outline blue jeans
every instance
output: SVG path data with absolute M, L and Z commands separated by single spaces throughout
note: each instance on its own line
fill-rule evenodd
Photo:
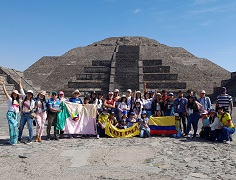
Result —
M 26 123 L 27 121 L 27 124 L 29 132 L 29 140 L 32 141 L 33 137 L 33 120 L 30 116 L 24 115 L 22 113 L 20 121 L 19 133 L 18 140 L 21 140 L 22 138 L 23 130 Z
M 188 134 L 191 129 L 191 125 L 193 124 L 194 134 L 195 137 L 197 132 L 198 127 L 198 123 L 200 116 L 197 112 L 195 112 L 193 113 L 188 116 L 187 127 L 186 134 Z
M 235 131 L 235 128 L 233 128 L 223 127 L 221 130 L 221 131 L 217 139 L 219 142 L 223 142 L 223 140 L 229 141 L 229 137 L 231 133 L 232 135 Z
M 145 137 L 145 133 L 146 135 L 146 137 L 151 137 L 150 136 L 150 128 L 143 128 L 141 129 L 140 130 L 140 137 L 143 138 Z

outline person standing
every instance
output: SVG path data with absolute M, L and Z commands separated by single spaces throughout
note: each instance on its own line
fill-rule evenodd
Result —
M 33 99 L 33 92 L 32 90 L 28 90 L 26 94 L 25 93 L 22 86 L 21 81 L 20 79 L 19 81 L 20 91 L 22 95 L 23 100 L 21 108 L 22 109 L 21 112 L 20 126 L 19 129 L 18 141 L 21 141 L 22 139 L 23 130 L 26 123 L 27 121 L 27 124 L 29 132 L 29 136 L 28 143 L 30 144 L 32 143 L 33 135 L 33 119 L 31 115 L 33 113 L 35 106 L 35 101 Z
M 20 109 L 20 95 L 18 91 L 17 90 L 13 90 L 11 94 L 12 95 L 9 95 L 6 89 L 5 82 L 4 80 L 1 80 L 1 83 L 3 87 L 3 90 L 8 100 L 8 110 L 6 115 L 8 122 L 9 130 L 10 140 L 10 144 L 12 145 L 16 145 L 18 140 L 18 116 Z
M 201 90 L 200 93 L 200 99 L 199 97 L 198 102 L 202 105 L 201 108 L 202 106 L 201 110 L 203 113 L 204 110 L 209 111 L 211 108 L 211 102 L 210 98 L 205 95 L 206 94 L 205 90 Z
M 51 93 L 51 97 L 47 102 L 48 113 L 47 118 L 48 123 L 47 128 L 47 140 L 50 140 L 50 134 L 52 123 L 53 121 L 54 125 L 54 138 L 55 140 L 59 140 L 59 130 L 56 130 L 57 120 L 57 113 L 61 111 L 60 108 L 60 101 L 57 97 L 57 93 L 58 92 L 54 91 Z
M 224 107 L 227 113 L 228 112 L 232 118 L 233 106 L 233 100 L 231 96 L 227 94 L 227 90 L 224 86 L 223 88 L 222 86 L 221 93 L 217 98 L 216 109 L 219 107 Z
M 46 96 L 46 91 L 41 91 L 37 96 L 35 99 L 35 107 L 36 111 L 35 109 L 36 117 L 36 137 L 35 141 L 38 142 L 42 142 L 42 135 L 47 116 L 47 108 L 45 94 Z
M 186 114 L 187 116 L 186 109 L 188 101 L 187 98 L 183 97 L 183 92 L 181 89 L 178 94 L 178 99 L 177 97 L 174 101 L 175 113 L 178 113 L 180 118 L 181 123 L 182 121 L 182 127 L 180 122 L 180 129 L 184 132 L 182 133 L 186 134 L 187 125 L 186 124 Z

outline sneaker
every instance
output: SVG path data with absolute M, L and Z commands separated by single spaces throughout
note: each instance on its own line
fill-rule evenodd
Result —
M 233 141 L 232 136 L 232 134 L 230 134 L 229 137 L 230 141 Z
M 100 137 L 98 133 L 96 138 L 99 139 Z
M 32 141 L 30 139 L 29 142 L 28 140 L 26 144 L 30 145 L 31 143 L 32 145 Z
M 47 137 L 46 140 L 49 141 L 50 141 L 50 137 Z
M 227 144 L 230 144 L 230 141 L 226 141 L 223 143 Z
M 59 141 L 59 136 L 58 138 L 56 135 L 55 140 Z

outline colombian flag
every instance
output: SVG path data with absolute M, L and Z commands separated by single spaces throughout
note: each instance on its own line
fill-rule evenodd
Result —
M 153 134 L 175 134 L 177 133 L 176 128 L 175 120 L 175 116 L 169 116 L 157 117 L 151 116 L 149 120 L 150 133 Z

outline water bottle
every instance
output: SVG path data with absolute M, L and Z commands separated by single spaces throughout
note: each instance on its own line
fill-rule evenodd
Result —
M 189 135 L 190 139 L 192 139 L 193 135 L 191 131 L 190 130 Z

